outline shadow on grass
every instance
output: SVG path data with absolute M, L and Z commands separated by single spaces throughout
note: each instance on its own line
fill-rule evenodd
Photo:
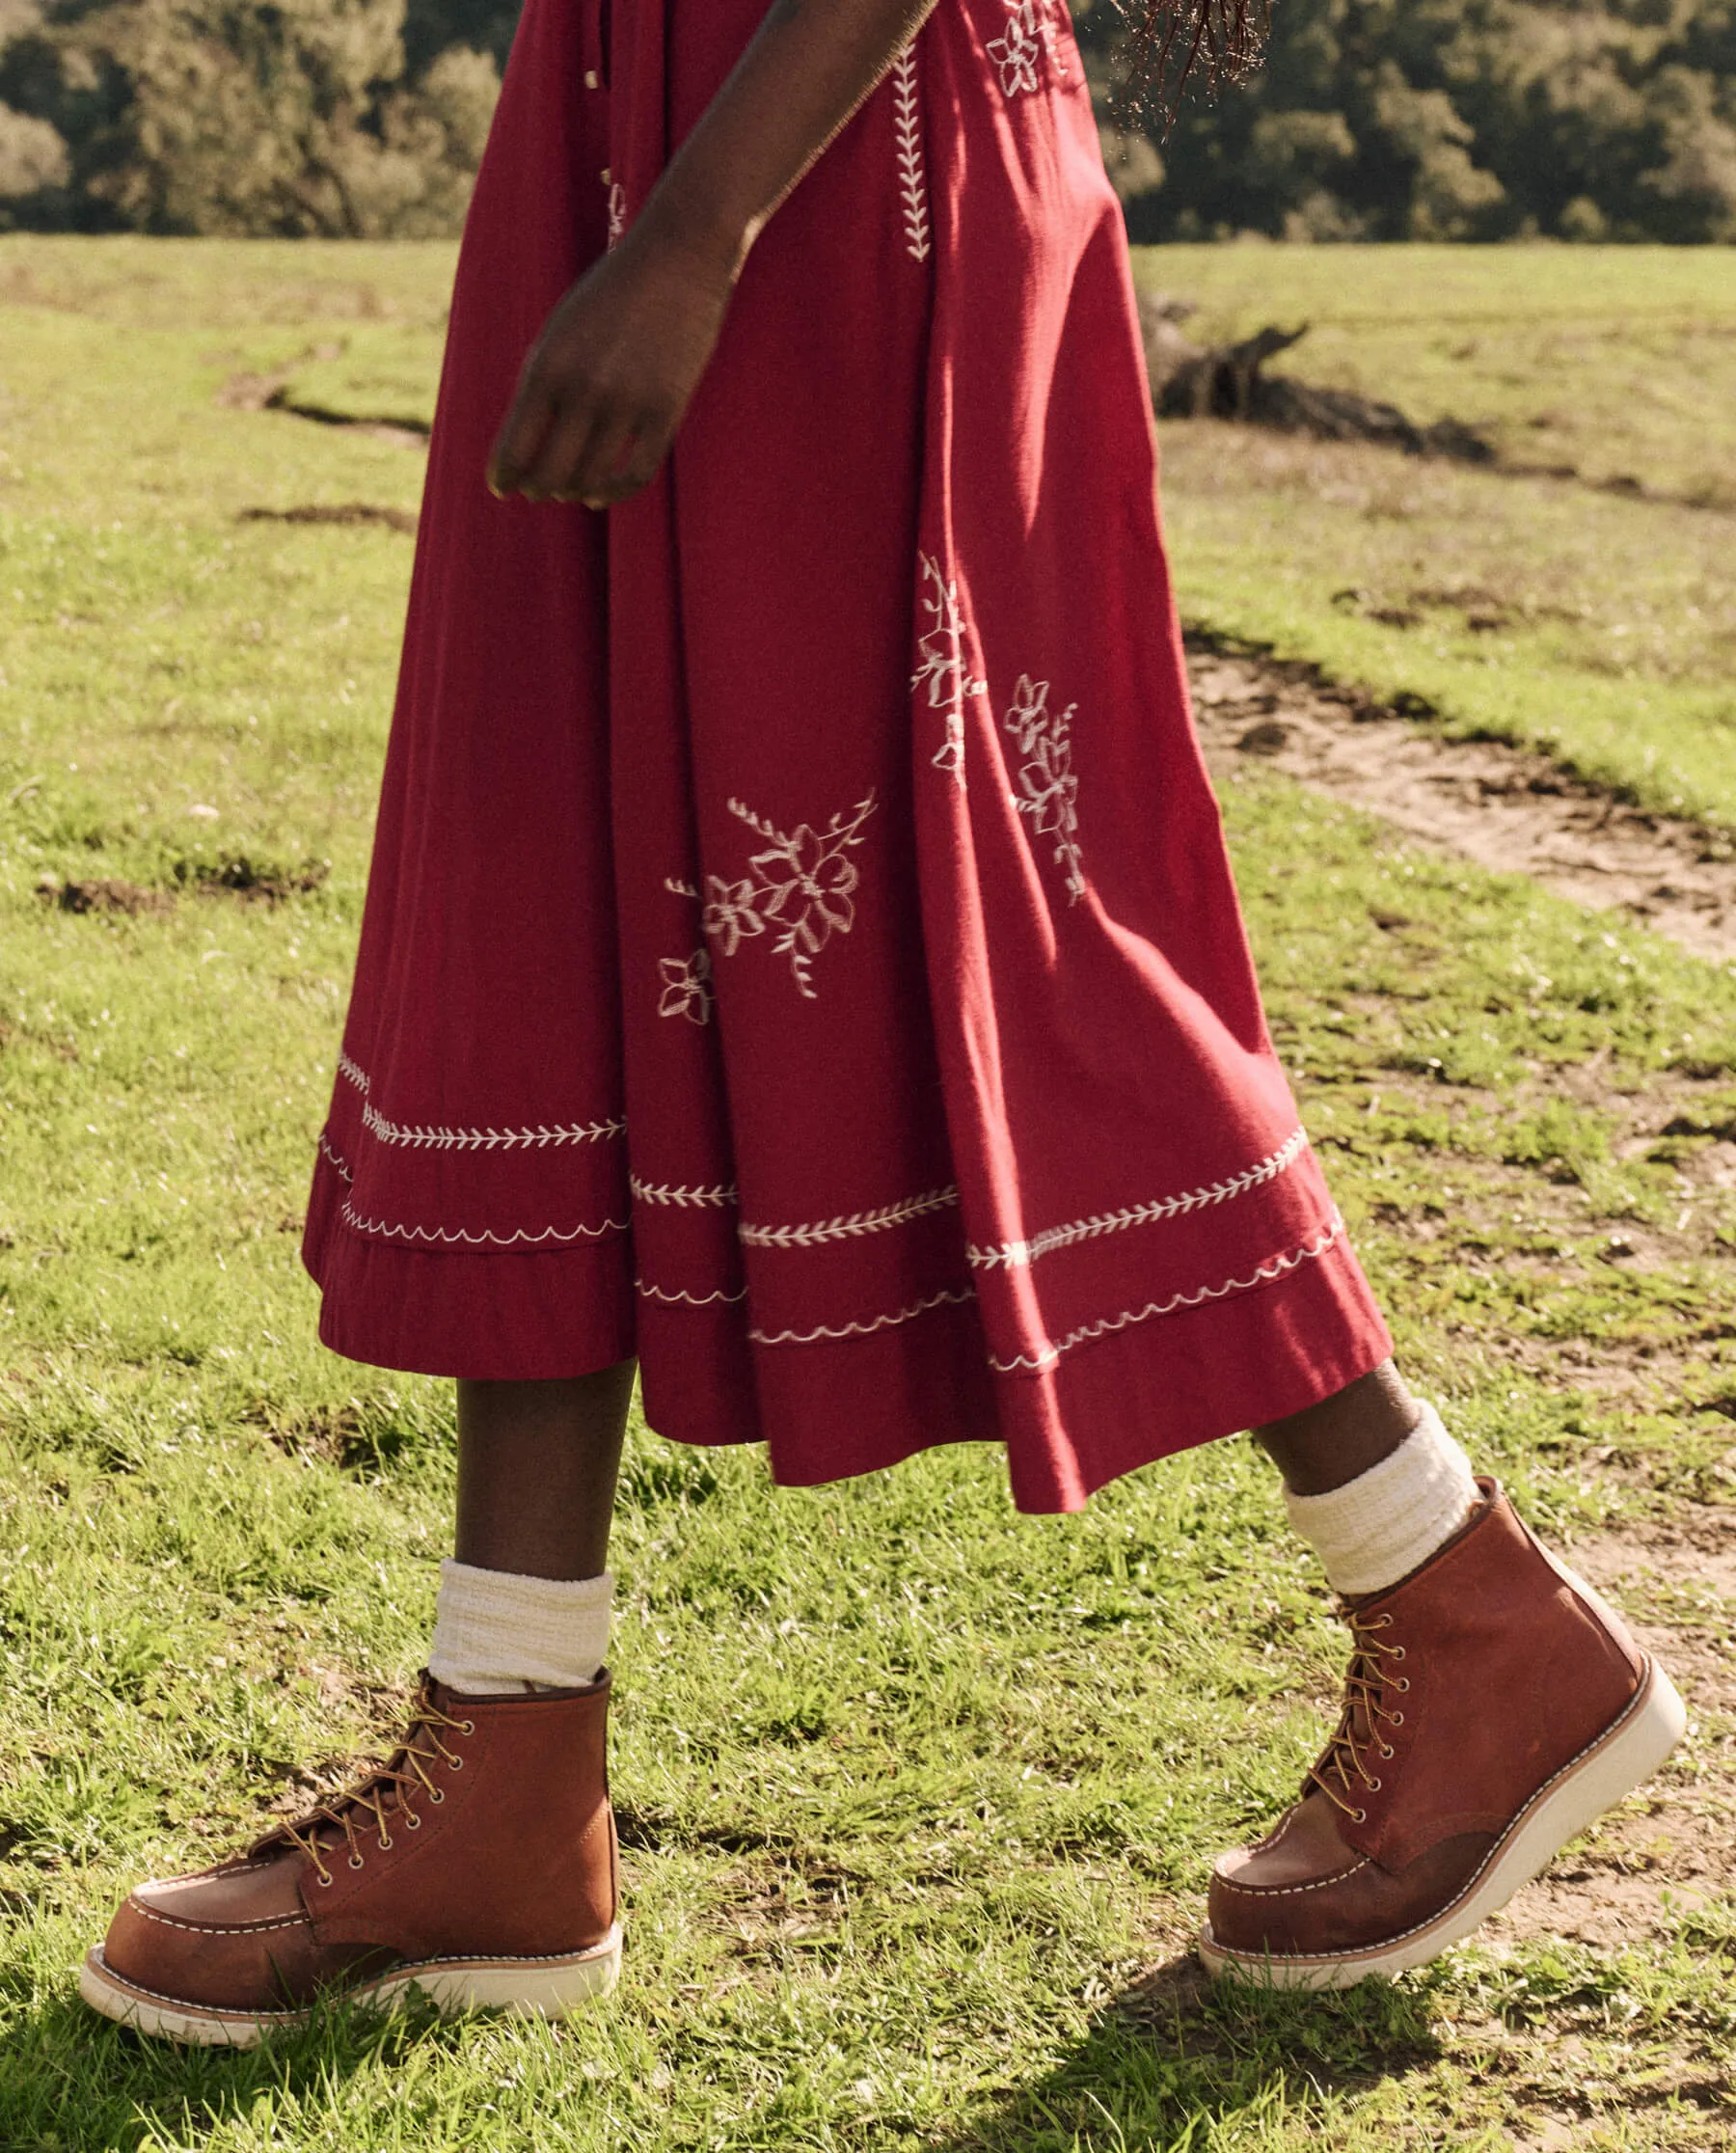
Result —
M 1044 2073 L 991 2094 L 941 2136 L 887 2117 L 887 2143 L 936 2153 L 1207 2153 L 1226 2125 L 1290 2125 L 1308 2140 L 1335 2100 L 1427 2066 L 1439 2058 L 1426 1987 L 1370 1985 L 1343 1994 L 1310 1996 L 1209 1985 L 1191 1955 L 1180 1955 L 1103 2006 L 1074 2049 Z M 295 2131 L 356 2073 L 379 2069 L 397 2079 L 419 2049 L 460 2054 L 474 2036 L 474 2022 L 443 2021 L 423 2003 L 386 2014 L 338 2001 L 302 2028 L 253 2051 L 172 2047 L 104 2024 L 69 1996 L 40 2007 L 0 2045 L 0 2145 L 6 2153 L 137 2153 L 142 2146 L 195 2146 L 236 2122 L 270 2143 L 280 2123 Z M 739 2149 L 753 2141 L 727 2133 L 717 2142 Z
M 328 2096 L 347 2078 L 369 2066 L 400 2067 L 413 2049 L 434 2045 L 456 2050 L 467 2037 L 464 2022 L 443 2022 L 432 2007 L 417 2000 L 390 2013 L 337 2002 L 301 2028 L 251 2050 L 182 2046 L 142 2037 L 125 2027 L 108 2024 L 70 1995 L 39 2007 L 0 2044 L 0 2147 L 7 2153 L 137 2153 L 142 2146 L 198 2146 L 224 2124 L 243 2120 L 267 2143 L 274 2140 L 273 2124 L 296 2115 L 307 2097 Z
M 1226 2123 L 1291 2124 L 1310 2137 L 1309 2123 L 1332 2100 L 1429 2066 L 1443 2052 L 1431 2025 L 1427 1989 L 1372 1982 L 1343 1993 L 1307 1994 L 1211 1984 L 1191 1953 L 1180 1953 L 1106 2004 L 1070 2055 L 1041 2077 L 1014 2086 L 946 2136 L 924 2140 L 925 2153 L 1204 2153 Z

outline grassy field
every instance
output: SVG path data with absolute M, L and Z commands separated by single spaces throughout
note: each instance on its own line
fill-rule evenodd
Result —
M 1209 342 L 1275 322 L 1311 331 L 1280 366 L 1305 379 L 1385 398 L 1424 423 L 1449 415 L 1485 427 L 1505 468 L 1490 472 L 1200 423 L 1165 425 L 1166 497 L 1185 612 L 1194 622 L 1318 663 L 1336 677 L 1424 702 L 1452 730 L 1532 743 L 1646 803 L 1736 828 L 1736 264 L 1733 249 L 1149 249 L 1138 258 L 1141 280 L 1199 304 L 1188 330 Z M 1521 475 L 1535 466 L 1573 468 L 1578 479 Z
M 1726 2145 L 1736 2102 L 1736 1898 L 1713 1893 L 1602 1949 L 1519 1920 L 1419 1976 L 1323 2001 L 1203 1993 L 1186 1953 L 1209 1857 L 1282 1805 L 1315 1746 L 1343 1644 L 1250 1446 L 1233 1443 L 1119 1484 L 1078 1520 L 1017 1518 L 994 1457 L 939 1453 L 873 1484 L 778 1496 L 753 1456 L 691 1456 L 635 1429 L 621 1517 L 616 1769 L 631 1901 L 628 1976 L 612 2005 L 571 2027 L 416 2028 L 335 2016 L 263 2055 L 177 2057 L 86 2015 L 69 1973 L 126 1882 L 229 1849 L 262 1806 L 292 1807 L 389 1727 L 424 1640 L 451 1490 L 450 1404 L 443 1390 L 321 1355 L 294 1241 L 346 987 L 410 543 L 385 524 L 288 525 L 249 510 L 416 504 L 420 459 L 398 441 L 221 401 L 237 375 L 290 373 L 297 400 L 393 420 L 426 415 L 449 256 L 442 250 L 2 241 L 0 259 L 0 2146 L 8 2153 L 529 2153 L 795 2148 L 820 2153 L 1248 2153 L 1531 2145 L 1628 2153 Z M 1367 822 L 1251 770 L 1225 797 L 1277 1034 L 1411 1371 L 1544 1525 L 1589 1542 L 1667 1517 L 1724 1518 L 1736 1490 L 1736 978 L 1533 890 L 1397 846 Z M 1190 428 L 1172 445 L 1172 513 L 1189 608 L 1249 636 L 1266 619 L 1398 686 L 1437 695 L 1426 640 L 1318 602 L 1299 565 L 1336 515 L 1378 569 L 1380 522 L 1266 472 L 1227 428 Z M 1648 1831 L 1729 1832 L 1736 1720 L 1711 1689 L 1666 1781 L 1663 1823 L 1642 1796 L 1576 1857 L 1590 1874 L 1630 1874 Z M 1266 252 L 1180 259 L 1165 280 L 1242 318 L 1299 312 L 1317 259 Z M 1727 1662 L 1736 1608 L 1710 1589 L 1659 1586 L 1650 1615 Z M 1469 545 L 1425 472 L 1384 462 L 1367 483 L 1421 486 L 1405 542 Z M 138 911 L 68 913 L 38 890 L 126 883 Z M 1517 630 L 1505 666 L 1461 664 L 1494 697 L 1533 670 Z M 1263 264 L 1272 291 L 1206 285 L 1206 264 Z M 1511 319 L 1521 288 L 1492 255 L 1485 311 Z M 1736 804 L 1705 721 L 1706 797 Z M 1540 483 L 1471 475 L 1492 503 Z M 1595 285 L 1618 258 L 1574 254 Z M 1255 567 L 1232 583 L 1236 529 Z

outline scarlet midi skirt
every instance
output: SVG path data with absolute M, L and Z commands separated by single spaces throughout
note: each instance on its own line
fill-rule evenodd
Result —
M 664 476 L 610 513 L 490 498 L 483 469 L 526 352 L 559 295 L 623 231 L 754 30 L 763 0 L 529 0 L 462 247 L 355 987 L 306 1234 L 328 1345 L 361 1361 L 468 1378 L 573 1376 L 637 1354 L 651 1427 L 692 1443 L 764 1440 L 778 1479 L 805 1485 L 872 1470 L 944 1441 L 998 1439 L 1022 1509 L 1073 1510 L 1100 1484 L 1163 1454 L 1302 1408 L 1378 1365 L 1391 1345 L 1303 1132 L 1263 1022 L 1212 797 L 1194 737 L 1156 514 L 1154 446 L 1119 207 L 1104 177 L 1082 66 L 1061 0 L 946 0 L 760 239 Z

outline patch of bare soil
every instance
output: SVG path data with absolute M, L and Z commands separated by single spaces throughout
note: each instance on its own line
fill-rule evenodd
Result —
M 293 868 L 258 862 L 243 855 L 225 856 L 216 862 L 178 860 L 174 870 L 176 883 L 203 896 L 226 896 L 276 905 L 293 896 L 309 894 L 322 887 L 330 873 L 329 861 L 310 861 Z M 35 886 L 40 901 L 74 914 L 102 913 L 135 916 L 169 913 L 175 909 L 176 893 L 117 879 L 60 880 L 47 874 Z
M 1668 1765 L 1520 1894 L 1485 1931 L 1490 1942 L 1553 1937 L 1610 1950 L 1640 1947 L 1668 1933 L 1679 1915 L 1736 1889 L 1736 1511 L 1695 1505 L 1670 1523 L 1631 1528 L 1587 1540 L 1569 1552 L 1573 1567 L 1626 1613 L 1639 1641 L 1669 1673 L 1689 1707 L 1689 1733 Z
M 60 882 L 48 877 L 38 885 L 39 897 L 60 910 L 74 913 L 105 913 L 134 916 L 172 910 L 174 901 L 167 893 L 117 879 L 73 880 Z
M 1495 869 L 1527 874 L 1556 892 L 1596 909 L 1622 911 L 1704 958 L 1736 959 L 1736 861 L 1729 840 L 1694 823 L 1642 810 L 1565 773 L 1544 756 L 1496 743 L 1449 741 L 1391 708 L 1372 705 L 1319 683 L 1306 668 L 1196 648 L 1189 662 L 1198 726 L 1214 776 L 1257 757 L 1318 789 L 1382 816 L 1418 842 Z
M 216 401 L 221 408 L 252 412 L 278 412 L 322 424 L 350 429 L 368 436 L 418 449 L 425 449 L 431 428 L 422 419 L 398 415 L 371 416 L 348 413 L 296 398 L 291 386 L 301 367 L 310 359 L 326 361 L 341 355 L 342 344 L 323 344 L 311 347 L 290 365 L 269 372 L 242 371 L 231 374 L 217 392 Z
M 295 525 L 320 525 L 345 527 L 379 525 L 408 535 L 416 534 L 419 519 L 415 511 L 375 504 L 353 503 L 333 504 L 301 504 L 286 508 L 250 507 L 239 511 L 238 522 L 278 522 Z

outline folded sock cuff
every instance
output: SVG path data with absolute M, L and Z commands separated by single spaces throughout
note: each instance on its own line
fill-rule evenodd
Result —
M 1334 1591 L 1351 1597 L 1373 1593 L 1398 1582 L 1429 1558 L 1467 1521 L 1480 1497 L 1466 1455 L 1445 1429 L 1433 1405 L 1424 1405 L 1418 1427 L 1391 1455 L 1343 1486 L 1316 1496 L 1285 1495 L 1292 1527 L 1315 1546 Z
M 580 1581 L 550 1580 L 486 1569 L 449 1560 L 442 1564 L 434 1637 L 428 1665 L 436 1679 L 467 1694 L 511 1693 L 533 1687 L 579 1688 L 594 1680 L 607 1658 L 613 1580 L 610 1573 Z

